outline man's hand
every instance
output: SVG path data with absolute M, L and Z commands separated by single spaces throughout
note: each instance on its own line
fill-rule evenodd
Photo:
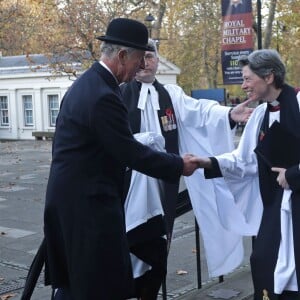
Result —
M 284 189 L 289 189 L 289 185 L 286 179 L 285 175 L 286 169 L 284 168 L 273 167 L 270 169 L 274 172 L 277 172 L 278 174 L 277 179 L 276 179 L 279 185 Z
M 236 123 L 243 122 L 247 122 L 250 116 L 254 109 L 255 108 L 250 108 L 246 105 L 254 101 L 249 99 L 236 106 L 231 110 L 230 115 L 231 119 L 235 121 Z

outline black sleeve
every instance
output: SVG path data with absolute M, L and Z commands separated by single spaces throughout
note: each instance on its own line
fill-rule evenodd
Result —
M 219 177 L 223 177 L 220 169 L 219 164 L 216 158 L 214 157 L 210 157 L 212 163 L 212 167 L 209 169 L 204 169 L 204 175 L 206 179 L 210 179 Z

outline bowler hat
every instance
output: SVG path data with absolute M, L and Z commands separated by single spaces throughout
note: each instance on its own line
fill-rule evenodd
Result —
M 146 51 L 154 51 L 153 47 L 148 45 L 148 31 L 146 26 L 142 23 L 135 20 L 124 18 L 117 18 L 112 20 L 109 24 L 107 28 L 106 35 L 97 37 L 99 40 L 114 44 L 116 44 L 138 49 Z

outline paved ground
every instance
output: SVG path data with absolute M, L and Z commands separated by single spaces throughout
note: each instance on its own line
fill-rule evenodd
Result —
M 13 141 L 9 142 L 0 142 L 0 300 L 11 299 L 15 300 L 19 299 L 29 267 L 42 239 L 42 223 L 45 193 L 51 158 L 51 141 Z M 201 274 L 197 274 L 197 268 L 195 250 L 195 228 L 193 212 L 188 212 L 176 220 L 174 231 L 174 239 L 170 251 L 167 282 L 167 299 L 189 300 L 196 299 L 232 299 L 236 300 L 243 299 L 250 299 L 252 292 L 251 278 L 248 264 L 251 245 L 250 239 L 245 239 L 245 258 L 241 268 L 230 274 L 225 276 L 223 282 L 219 284 L 219 278 L 208 278 L 204 252 L 201 245 Z M 32 298 L 34 300 L 50 300 L 50 290 L 43 285 L 42 275 Z M 199 275 L 202 288 L 198 289 Z M 177 271 L 183 271 L 181 275 Z

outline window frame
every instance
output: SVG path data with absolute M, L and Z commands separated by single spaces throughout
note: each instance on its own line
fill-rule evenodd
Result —
M 55 128 L 56 124 L 57 114 L 58 116 L 60 105 L 60 97 L 59 93 L 57 93 L 53 92 L 53 93 L 50 92 L 46 94 L 47 100 L 48 124 L 49 128 Z M 57 100 L 57 107 L 51 107 L 50 103 L 52 102 L 50 101 L 55 99 L 51 99 L 49 98 L 54 96 L 55 96 L 58 98 L 54 100 Z M 56 116 L 55 116 L 51 113 L 56 112 Z
M 34 127 L 35 123 L 34 112 L 34 102 L 33 95 L 31 94 L 23 94 L 21 95 L 22 103 L 22 110 L 23 122 L 23 126 L 26 128 L 30 128 Z M 31 103 L 31 108 L 29 108 L 29 109 L 25 107 L 25 100 L 28 100 L 24 98 L 26 97 L 30 97 Z M 27 111 L 31 111 L 31 122 L 28 122 L 26 113 Z
M 10 125 L 10 113 L 9 96 L 6 94 L 0 94 L 0 127 L 3 128 L 8 128 Z M 6 100 L 6 108 L 2 108 L 2 98 L 5 98 Z M 7 111 L 6 116 L 3 115 L 3 111 Z M 7 123 L 5 122 L 3 122 L 5 117 L 6 119 L 7 117 Z

